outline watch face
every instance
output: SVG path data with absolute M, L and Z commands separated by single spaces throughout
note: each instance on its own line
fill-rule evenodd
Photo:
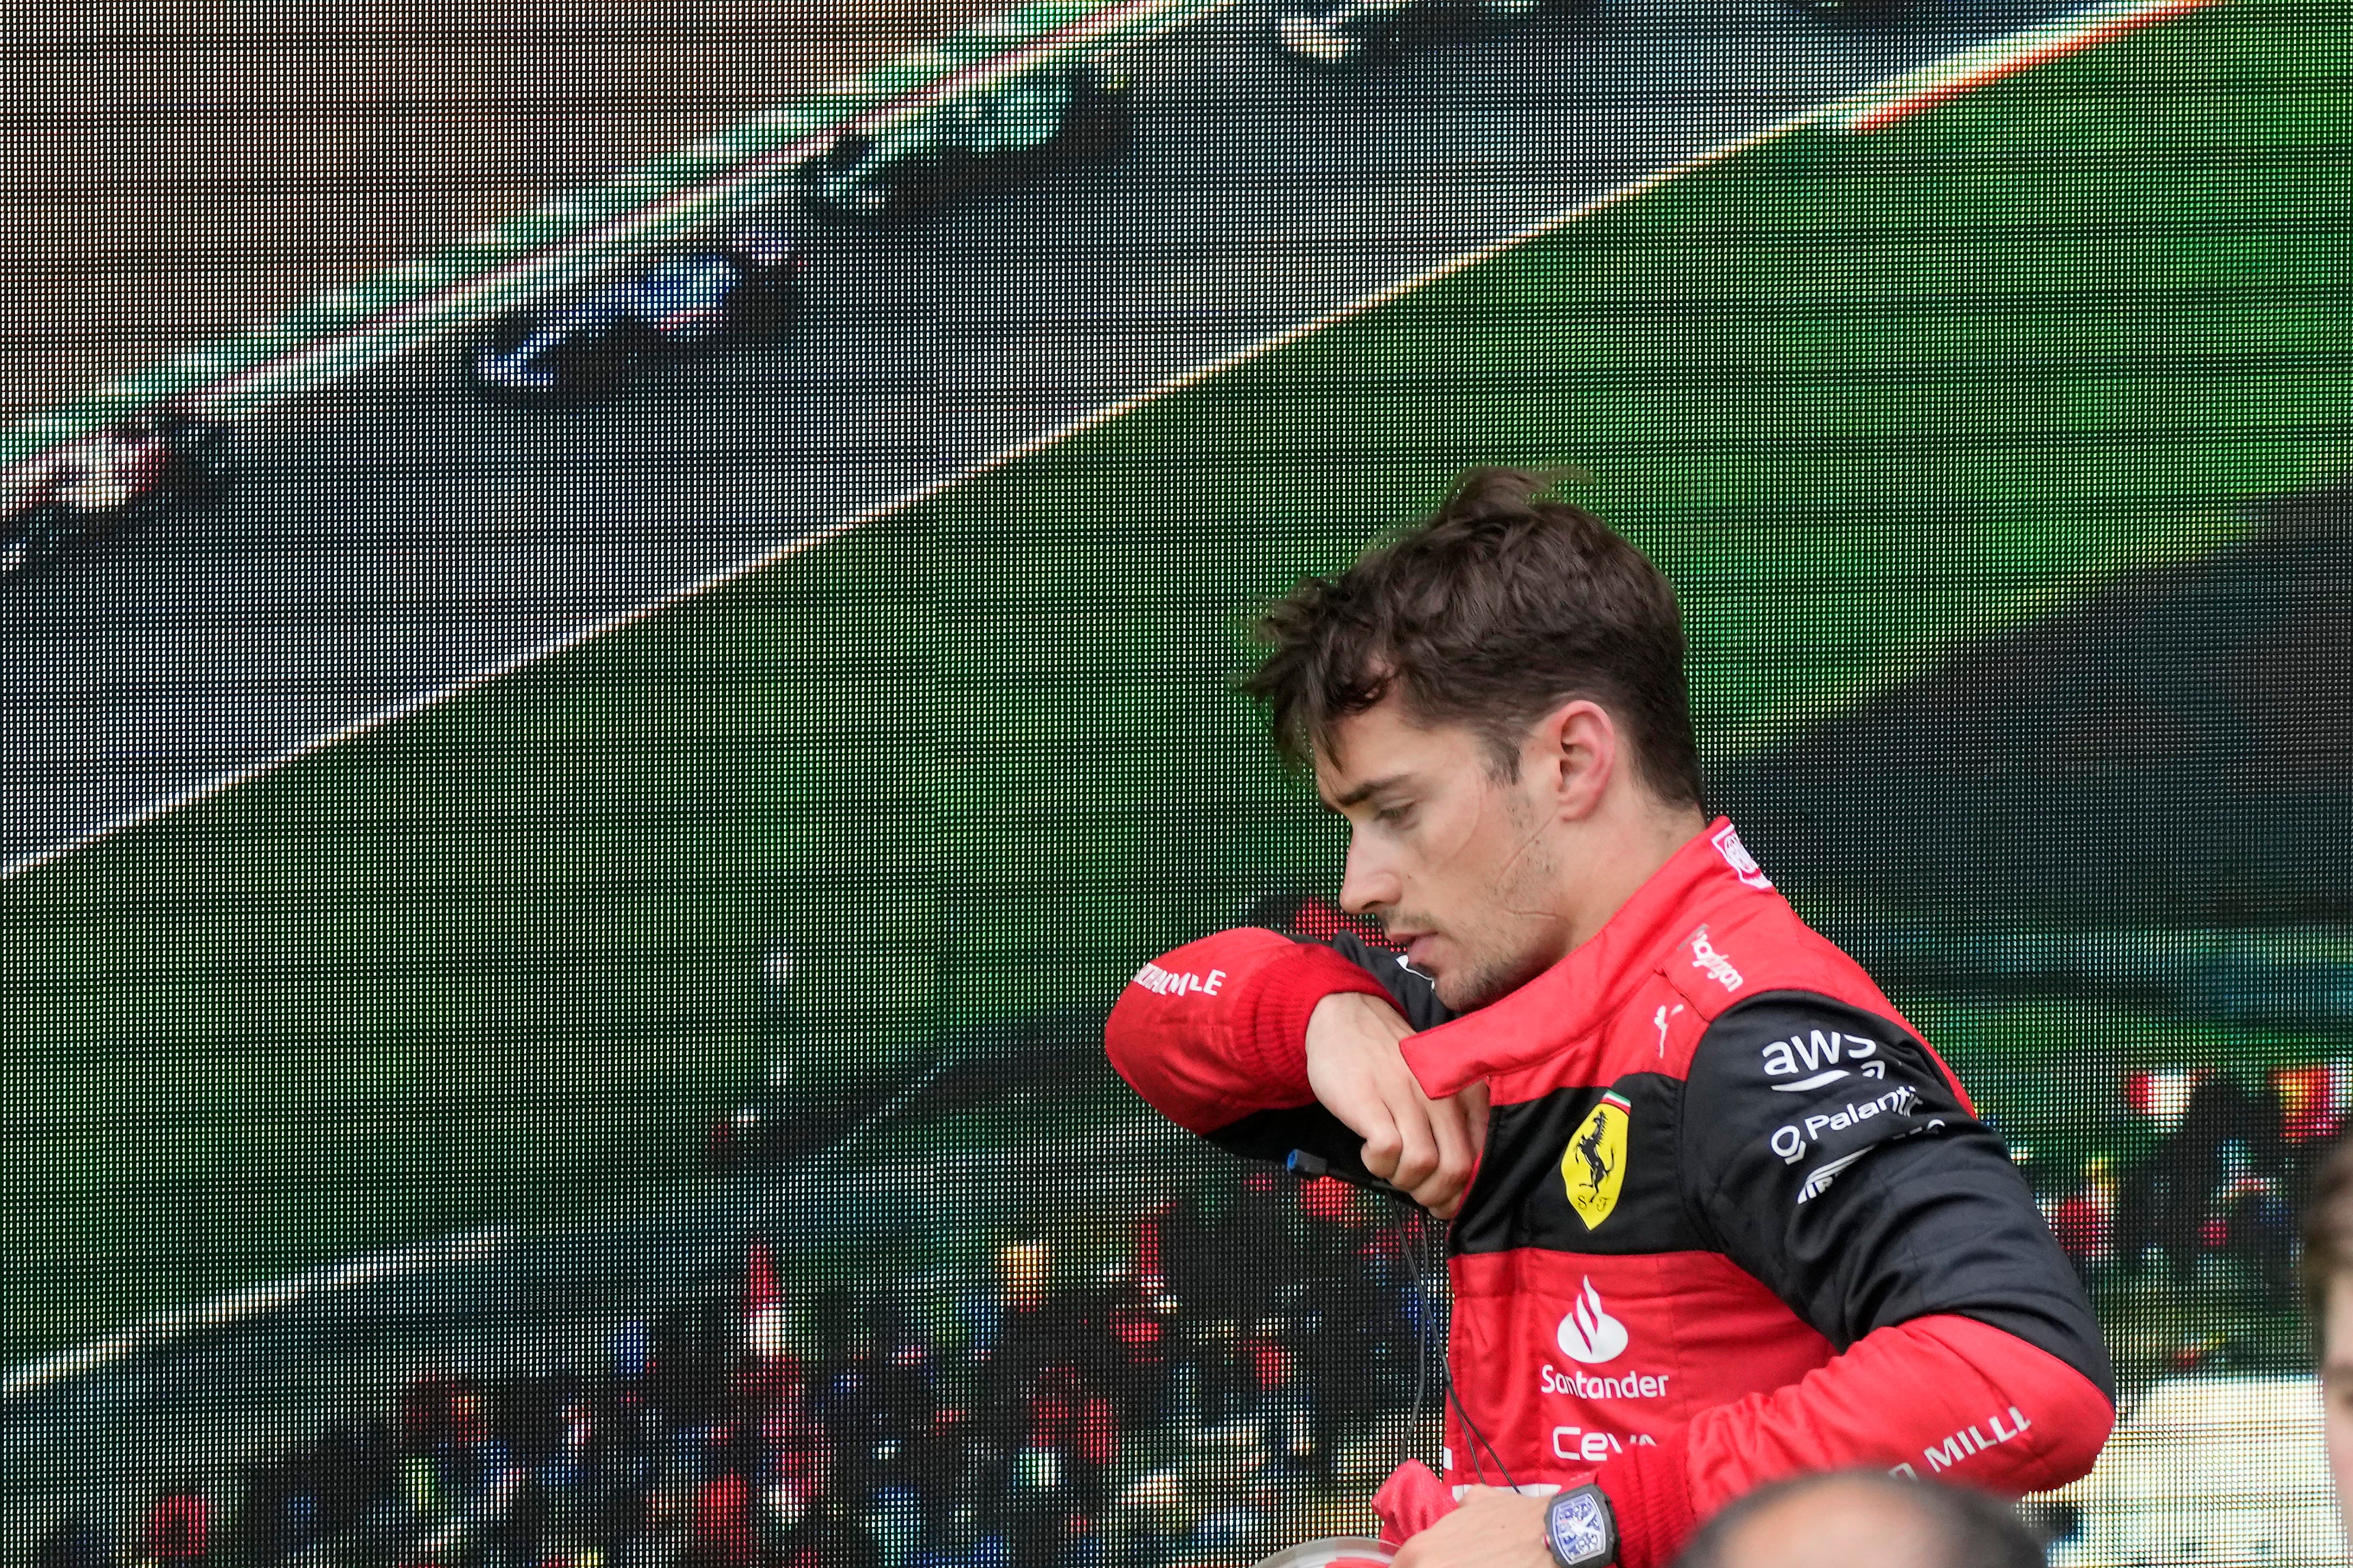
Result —
M 1610 1528 L 1599 1499 L 1586 1489 L 1559 1497 L 1548 1510 L 1547 1522 L 1554 1553 L 1560 1562 L 1570 1564 L 1607 1563 L 1613 1554 Z

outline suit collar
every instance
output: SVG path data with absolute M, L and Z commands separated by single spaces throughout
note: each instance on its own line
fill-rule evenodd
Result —
M 1726 819 L 1720 817 L 1683 845 L 1586 942 L 1527 984 L 1486 1006 L 1406 1040 L 1402 1052 L 1427 1094 L 1436 1097 L 1452 1094 L 1473 1081 L 1513 1071 L 1555 1058 L 1565 1049 L 1595 1047 L 1602 1029 L 1670 952 L 1717 913 L 1772 889 Z

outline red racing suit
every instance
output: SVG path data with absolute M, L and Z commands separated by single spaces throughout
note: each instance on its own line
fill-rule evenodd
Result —
M 1232 929 L 1146 963 L 1110 1015 L 1106 1049 L 1124 1079 L 1171 1120 L 1242 1153 L 1277 1159 L 1296 1147 L 1361 1173 L 1359 1140 L 1314 1100 L 1303 1061 L 1306 1020 L 1323 996 L 1349 990 L 1389 998 L 1419 1029 L 1402 1049 L 1426 1093 L 1441 1098 L 1484 1079 L 1493 1102 L 1486 1144 L 1447 1244 L 1454 1307 L 1448 1356 L 1461 1409 L 1447 1412 L 1445 1479 L 1455 1485 L 1599 1482 L 1619 1516 L 1621 1568 L 1666 1563 L 1702 1519 L 1757 1485 L 1802 1470 L 1869 1463 L 2014 1494 L 2059 1486 L 2088 1471 L 2114 1422 L 2113 1381 L 2094 1314 L 2000 1138 L 1978 1120 L 1952 1072 L 1854 962 L 1800 921 L 1721 818 L 1675 854 L 1589 941 L 1514 994 L 1450 1019 L 1424 975 L 1352 935 L 1318 944 L 1261 929 Z

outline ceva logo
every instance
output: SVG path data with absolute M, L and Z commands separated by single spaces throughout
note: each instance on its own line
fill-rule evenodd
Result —
M 1556 1343 L 1564 1354 L 1583 1364 L 1600 1364 L 1614 1360 L 1627 1350 L 1630 1335 L 1622 1323 L 1607 1313 L 1601 1298 L 1588 1277 L 1571 1312 L 1561 1319 L 1556 1332 Z

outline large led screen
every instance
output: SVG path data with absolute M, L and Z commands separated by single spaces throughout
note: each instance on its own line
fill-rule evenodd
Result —
M 1111 1069 L 1105 1016 L 1172 947 L 1226 927 L 1335 931 L 1347 827 L 1281 764 L 1244 698 L 1257 609 L 1429 512 L 1474 465 L 1527 466 L 1642 549 L 1677 590 L 1707 795 L 1799 914 L 1860 961 L 1969 1087 L 2099 1312 L 2120 1418 L 2098 1469 L 2026 1510 L 2064 1564 L 2339 1562 L 2294 1240 L 2303 1184 L 2353 1099 L 2353 26 L 2319 0 L 1045 0 L 1021 10 L 582 5 L 555 11 L 90 2 L 12 15 L 0 60 L 0 1503 L 4 1566 L 1177 1568 L 1371 1531 L 1374 1489 L 1446 1441 L 1449 1226 L 1387 1195 L 1238 1156 L 1171 1125 Z

